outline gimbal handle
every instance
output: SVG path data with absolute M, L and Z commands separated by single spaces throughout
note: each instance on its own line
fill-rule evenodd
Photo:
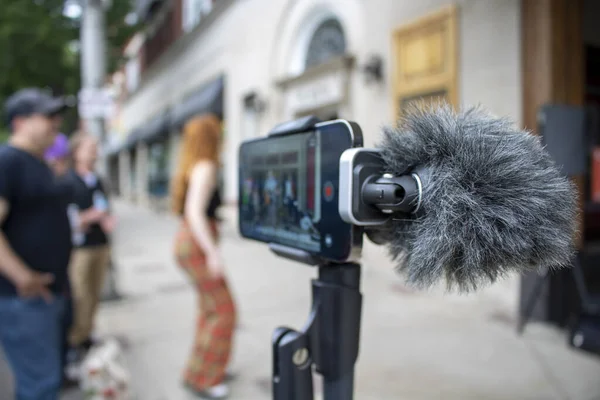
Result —
M 354 385 L 354 367 L 358 357 L 362 303 L 362 296 L 360 292 L 360 265 L 355 263 L 319 265 L 319 277 L 312 281 L 312 307 L 308 321 L 301 332 L 285 327 L 278 328 L 273 335 L 273 400 L 313 400 L 314 394 L 312 375 L 313 365 L 318 373 L 324 377 L 324 400 L 352 400 Z M 278 252 L 281 256 L 281 247 Z

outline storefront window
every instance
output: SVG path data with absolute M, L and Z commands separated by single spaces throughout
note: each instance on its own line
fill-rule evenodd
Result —
M 150 148 L 149 167 L 149 187 L 151 196 L 162 197 L 166 196 L 168 192 L 169 180 L 169 147 L 166 142 L 154 143 Z

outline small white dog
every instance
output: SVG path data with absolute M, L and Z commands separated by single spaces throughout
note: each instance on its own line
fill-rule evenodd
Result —
M 122 348 L 116 340 L 111 339 L 93 347 L 81 364 L 80 373 L 80 387 L 84 394 L 86 400 L 130 400 L 129 385 L 130 378 L 124 362 Z

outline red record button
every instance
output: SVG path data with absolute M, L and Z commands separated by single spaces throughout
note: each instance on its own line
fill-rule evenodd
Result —
M 332 183 L 330 182 L 326 182 L 328 183 L 325 183 L 323 191 L 324 195 L 326 201 L 330 201 L 333 199 L 334 193 L 334 188 Z

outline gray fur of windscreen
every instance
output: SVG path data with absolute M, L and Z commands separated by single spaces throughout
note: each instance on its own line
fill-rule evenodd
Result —
M 379 146 L 389 173 L 398 176 L 412 171 L 417 167 L 426 167 L 428 176 L 424 184 L 421 213 L 392 220 L 385 234 L 391 256 L 398 261 L 398 269 L 405 274 L 409 283 L 420 288 L 430 287 L 445 278 L 449 290 L 471 291 L 511 272 L 521 272 L 542 267 L 555 268 L 569 265 L 573 252 L 573 242 L 576 232 L 576 191 L 568 179 L 560 174 L 549 154 L 544 149 L 538 136 L 520 130 L 509 120 L 494 117 L 479 108 L 473 108 L 456 114 L 447 104 L 424 107 L 413 107 L 394 129 L 385 129 Z

